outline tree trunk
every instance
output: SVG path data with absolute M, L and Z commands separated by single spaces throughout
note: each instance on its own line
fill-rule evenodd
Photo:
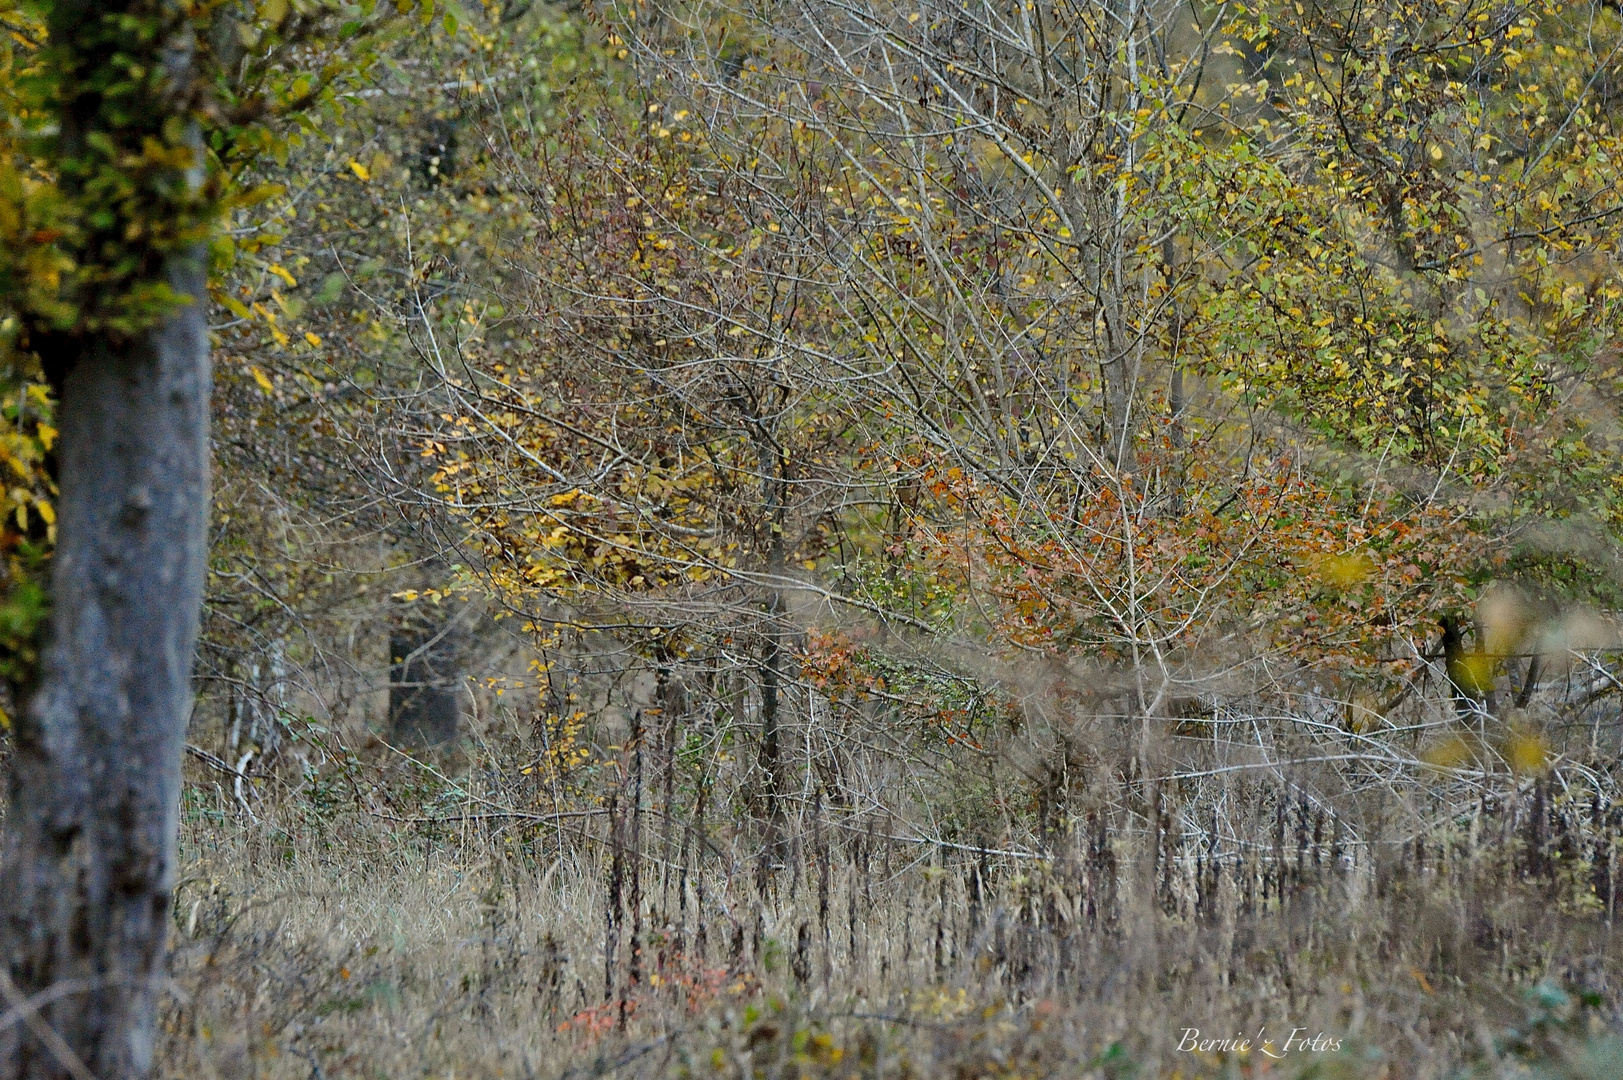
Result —
M 0 931 L 13 982 L 23 996 L 74 989 L 40 1006 L 34 1023 L 0 1029 L 0 1080 L 55 1078 L 90 1072 L 103 1080 L 140 1077 L 152 1063 L 155 1021 L 174 881 L 181 758 L 191 699 L 190 680 L 206 566 L 210 381 L 202 250 L 169 259 L 166 277 L 174 292 L 194 298 L 143 337 L 125 342 L 79 338 L 73 352 L 61 357 L 58 540 L 52 573 L 53 611 L 37 691 L 17 725 Z M 37 1037 L 41 1019 L 67 1044 L 50 1047 Z
M 388 720 L 389 737 L 397 746 L 414 748 L 440 746 L 454 741 L 458 735 L 459 717 L 457 617 L 440 627 L 410 619 L 390 634 L 391 669 Z
M 780 713 L 779 691 L 782 674 L 784 597 L 782 583 L 786 573 L 785 527 L 789 477 L 788 459 L 775 440 L 762 437 L 758 441 L 766 514 L 770 535 L 767 543 L 765 621 L 759 672 L 761 681 L 761 732 L 757 761 L 762 783 L 763 856 L 760 865 L 762 884 L 781 862 L 781 799 L 785 788 L 780 752 Z

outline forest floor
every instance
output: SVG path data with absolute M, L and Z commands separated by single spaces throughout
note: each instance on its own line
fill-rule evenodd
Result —
M 1012 861 L 991 851 L 921 849 L 869 831 L 815 829 L 782 844 L 783 860 L 763 870 L 721 829 L 700 846 L 642 820 L 632 846 L 599 809 L 545 824 L 461 813 L 430 823 L 372 809 L 292 800 L 249 821 L 219 789 L 194 787 L 187 802 L 173 975 L 160 1076 L 225 1078 L 810 1077 L 1388 1078 L 1539 1076 L 1592 1080 L 1623 1076 L 1618 977 L 1622 955 L 1605 907 L 1564 901 L 1559 872 L 1506 874 L 1492 844 L 1424 847 L 1366 872 L 1352 856 L 1312 843 L 1276 861 L 1277 871 L 1158 861 L 1140 836 L 1077 833 L 1042 860 Z

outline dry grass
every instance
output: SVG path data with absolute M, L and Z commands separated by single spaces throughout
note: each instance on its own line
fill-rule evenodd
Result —
M 806 809 L 763 848 L 758 827 L 681 818 L 673 827 L 625 792 L 555 823 L 496 817 L 473 796 L 459 814 L 444 811 L 444 777 L 422 771 L 416 808 L 403 807 L 401 767 L 351 762 L 347 802 L 310 785 L 245 819 L 221 790 L 199 783 L 188 798 L 174 976 L 161 1075 L 179 1077 L 1045 1077 L 1288 1077 L 1623 1076 L 1623 1056 L 1607 1038 L 1617 1015 L 1622 952 L 1610 927 L 1619 816 L 1600 797 L 1548 781 L 1519 783 L 1417 839 L 1386 842 L 1366 819 L 1355 844 L 1296 787 L 1233 787 L 1221 818 L 1186 826 L 1200 812 L 1163 792 L 1151 802 L 1127 782 L 1039 840 L 1038 856 L 895 840 L 879 817 Z M 1310 1036 L 1326 1033 L 1340 1051 L 1180 1052 L 1187 1028 L 1211 1037 Z M 1236 839 L 1225 854 L 1202 840 L 1218 834 Z M 387 783 L 395 801 L 384 811 L 373 797 Z M 478 777 L 485 762 L 462 762 L 462 777 Z

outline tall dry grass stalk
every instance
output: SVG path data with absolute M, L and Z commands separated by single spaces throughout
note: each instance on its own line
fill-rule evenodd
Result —
M 642 722 L 637 720 L 601 800 L 571 810 L 500 810 L 494 783 L 512 763 L 489 746 L 442 767 L 349 757 L 347 786 L 267 798 L 250 821 L 225 790 L 202 777 L 188 792 L 171 995 L 161 1074 L 175 1077 L 1623 1076 L 1603 1033 L 1618 1007 L 1622 955 L 1613 933 L 1621 807 L 1559 773 L 1514 781 L 1421 832 L 1402 833 L 1374 800 L 1355 822 L 1316 799 L 1309 786 L 1233 778 L 1219 801 L 1144 779 L 1127 769 L 1027 842 L 920 843 L 881 811 L 829 804 L 817 793 L 769 844 L 747 818 L 704 807 L 719 793 L 700 783 L 670 808 L 672 757 L 655 753 L 651 783 L 644 777 Z M 1188 1051 L 1190 1028 L 1203 1038 L 1249 1038 L 1251 1052 Z M 1340 1049 L 1271 1048 L 1322 1033 Z

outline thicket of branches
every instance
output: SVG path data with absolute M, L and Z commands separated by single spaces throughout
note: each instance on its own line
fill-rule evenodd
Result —
M 346 701 L 379 726 L 379 644 L 344 626 L 419 626 L 412 648 L 454 622 L 480 626 L 477 708 L 515 717 L 552 763 L 513 778 L 511 806 L 598 800 L 645 745 L 663 764 L 646 797 L 685 821 L 700 790 L 730 800 L 768 875 L 815 805 L 884 816 L 916 839 L 1042 849 L 1124 777 L 1181 807 L 1212 857 L 1263 841 L 1202 822 L 1238 780 L 1300 782 L 1355 845 L 1413 838 L 1544 774 L 1604 800 L 1613 794 L 1617 484 L 1614 11 L 1449 1 L 1349 9 L 1165 4 L 632 6 L 566 14 L 489 11 L 411 47 L 330 136 L 265 169 L 289 194 L 242 220 L 241 259 L 220 283 L 222 497 L 208 691 L 233 755 L 245 749 L 243 713 L 336 719 Z
M 389 561 L 428 560 L 407 588 L 380 587 L 411 605 L 485 597 L 511 633 L 545 650 L 567 637 L 613 643 L 656 684 L 659 738 L 738 744 L 723 767 L 766 831 L 816 798 L 935 820 L 933 838 L 1057 828 L 1093 775 L 1222 776 L 1302 761 L 1330 801 L 1368 789 L 1405 792 L 1442 813 L 1558 759 L 1607 790 L 1616 502 L 1611 68 L 1612 13 L 1447 3 L 1352 11 L 1087 5 L 922 8 L 803 5 L 638 7 L 536 25 L 531 15 L 433 45 L 464 60 L 455 80 L 425 54 L 369 100 L 378 135 L 328 147 L 287 235 L 310 307 L 263 277 L 308 340 L 284 342 L 264 298 L 232 327 L 242 343 L 230 411 L 296 475 L 348 543 L 388 529 Z M 1005 808 L 956 825 L 851 778 L 858 744 L 997 775 L 1010 741 L 1024 746 Z M 294 439 L 265 410 L 309 418 Z M 582 719 L 542 702 L 556 726 Z
M 217 354 L 215 546 L 192 747 L 196 814 L 297 831 L 341 807 L 443 840 L 455 828 L 602 881 L 601 983 L 610 1002 L 632 1001 L 654 965 L 694 950 L 694 925 L 741 967 L 785 943 L 798 986 L 858 956 L 858 897 L 880 852 L 936 941 L 900 966 L 927 979 L 995 953 L 1011 994 L 1060 993 L 1076 962 L 1076 926 L 1121 928 L 1134 905 L 1235 936 L 1235 912 L 1286 914 L 1300 895 L 1401 897 L 1429 872 L 1464 897 L 1528 882 L 1586 933 L 1611 925 L 1616 885 L 1620 455 L 1619 101 L 1623 23 L 1612 6 L 1463 0 L 1196 5 L 1175 1 L 649 3 L 455 11 L 397 46 L 327 127 L 287 139 L 243 168 L 267 199 L 237 212 L 213 282 Z M 49 402 L 15 378 L 16 472 L 35 481 L 4 496 L 15 580 L 42 539 Z M 429 657 L 455 654 L 441 683 L 461 701 L 457 749 L 423 746 L 390 717 Z M 830 865 L 850 904 L 848 947 L 829 909 Z M 1486 914 L 1481 949 L 1513 922 Z

